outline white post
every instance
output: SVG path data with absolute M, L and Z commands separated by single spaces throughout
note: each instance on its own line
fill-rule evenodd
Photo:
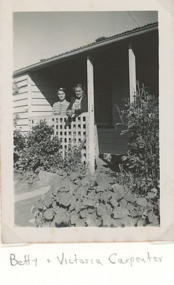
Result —
M 88 144 L 89 156 L 88 155 L 89 162 L 89 168 L 90 174 L 94 175 L 95 165 L 95 158 L 94 139 L 94 71 L 92 59 L 89 55 L 87 58 L 87 80 L 88 98 L 88 104 L 89 122 L 89 128 L 88 136 L 89 134 L 88 142 L 89 146 Z
M 134 96 L 136 95 L 136 58 L 131 44 L 129 44 L 128 54 L 129 58 L 129 82 L 130 98 L 130 102 L 131 104 L 134 100 Z

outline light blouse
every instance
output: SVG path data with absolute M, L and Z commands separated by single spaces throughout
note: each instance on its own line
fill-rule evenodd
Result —
M 53 108 L 53 114 L 56 115 L 65 115 L 66 113 L 66 111 L 69 106 L 69 102 L 66 100 L 62 100 L 64 101 L 59 101 L 54 103 Z

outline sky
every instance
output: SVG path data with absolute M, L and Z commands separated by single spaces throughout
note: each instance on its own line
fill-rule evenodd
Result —
M 107 37 L 151 23 L 159 21 L 158 20 L 157 12 L 153 11 L 141 11 L 115 12 L 110 12 L 14 12 L 13 17 L 13 69 L 16 70 L 38 62 L 42 59 L 48 58 L 70 50 L 94 42 L 98 37 L 105 36 Z

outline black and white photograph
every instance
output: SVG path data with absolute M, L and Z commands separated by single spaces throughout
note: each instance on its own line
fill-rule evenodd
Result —
M 14 59 L 13 86 L 14 121 L 14 157 L 15 205 L 14 209 L 15 224 L 19 226 L 36 227 L 118 227 L 160 226 L 160 211 L 159 202 L 160 198 L 159 175 L 159 108 L 158 99 L 159 95 L 158 80 L 158 11 L 119 11 L 113 12 L 21 12 L 13 14 Z
M 164 203 L 170 198 L 165 199 L 164 193 L 165 185 L 163 177 L 164 166 L 161 162 L 161 154 L 163 157 L 164 145 L 159 133 L 164 130 L 161 117 L 164 113 L 160 107 L 161 89 L 161 48 L 164 44 L 164 39 L 159 36 L 164 27 L 161 23 L 158 9 L 129 9 L 92 11 L 53 11 L 13 11 L 12 16 L 12 49 L 11 92 L 9 106 L 11 113 L 11 126 L 10 131 L 12 147 L 10 174 L 12 178 L 12 188 L 3 194 L 6 231 L 14 232 L 14 241 L 18 240 L 36 242 L 60 242 L 83 241 L 133 241 L 154 240 L 159 235 L 159 239 L 166 239 L 160 231 L 164 225 Z M 6 234 L 7 240 L 13 241 L 13 237 Z M 65 240 L 61 237 L 65 233 Z M 169 225 L 169 220 L 165 225 Z
M 1 162 L 0 183 L 0 270 L 0 284 L 36 285 L 61 284 L 89 285 L 94 283 L 102 285 L 111 284 L 142 284 L 174 284 L 173 266 L 174 262 L 174 178 L 174 95 L 174 19 L 173 0 L 106 0 L 63 0 L 0 0 L 0 94 Z

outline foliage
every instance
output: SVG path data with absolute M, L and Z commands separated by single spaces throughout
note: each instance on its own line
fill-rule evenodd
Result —
M 18 160 L 15 165 L 15 168 L 23 172 L 24 171 L 34 171 L 39 167 L 43 167 L 44 170 L 50 170 L 51 167 L 56 166 L 60 159 L 61 159 L 60 150 L 60 143 L 57 137 L 53 137 L 53 128 L 47 125 L 45 121 L 40 121 L 40 123 L 32 128 L 32 130 L 25 138 L 25 147 L 21 147 L 21 151 L 20 156 Z M 22 146 L 18 144 L 18 147 Z
M 82 173 L 86 172 L 86 164 L 82 162 L 82 150 L 84 146 L 84 142 L 83 142 L 77 147 L 78 146 L 73 146 L 69 145 L 66 154 L 62 163 L 62 167 L 67 173 L 71 173 L 73 171 L 80 171 L 78 172 Z
M 159 189 L 159 117 L 158 98 L 151 94 L 143 87 L 141 88 L 138 86 L 136 95 L 134 99 L 133 103 L 126 103 L 124 111 L 117 108 L 120 115 L 121 123 L 117 124 L 126 126 L 126 129 L 121 134 L 128 133 L 129 142 L 128 143 L 128 148 L 129 150 L 127 156 L 122 157 L 126 172 L 122 172 L 122 176 L 129 182 L 129 186 L 140 193 L 144 193 L 155 187 Z
M 61 152 L 61 144 L 57 136 L 53 136 L 54 131 L 52 127 L 48 126 L 45 121 L 40 121 L 39 125 L 33 126 L 31 133 L 30 131 L 27 136 L 23 136 L 20 131 L 14 130 L 14 144 L 15 150 L 18 150 L 18 158 L 15 164 L 15 170 L 23 175 L 23 178 L 27 179 L 31 182 L 35 180 L 35 174 L 39 173 L 40 170 L 44 170 L 52 172 L 56 172 L 60 169 L 64 169 L 68 174 L 72 171 L 80 171 L 81 173 L 85 171 L 86 167 L 81 161 L 81 152 L 83 148 L 84 144 L 83 143 L 78 147 L 69 145 L 65 156 L 63 159 Z
M 153 189 L 150 194 L 145 197 L 139 197 L 136 193 L 131 193 L 129 189 L 117 183 L 113 183 L 113 178 L 104 172 L 91 177 L 90 175 L 83 176 L 78 173 L 80 172 L 73 172 L 69 175 L 65 172 L 53 175 L 51 181 L 51 186 L 47 193 L 40 198 L 33 206 L 31 210 L 34 217 L 34 224 L 38 227 L 63 227 L 78 226 L 82 227 L 89 226 L 119 227 L 132 226 L 143 226 L 148 225 L 159 226 L 159 218 L 158 205 L 153 202 L 157 199 L 157 190 Z
M 17 161 L 20 155 L 20 154 L 24 148 L 25 146 L 25 136 L 21 133 L 20 129 L 17 129 L 17 121 L 19 120 L 19 116 L 16 114 L 13 118 L 13 123 L 14 127 L 13 136 L 14 152 L 14 164 Z
M 20 130 L 15 129 L 13 133 L 14 150 L 16 153 L 17 153 L 24 149 L 25 145 L 25 138 L 23 134 L 22 134 Z

